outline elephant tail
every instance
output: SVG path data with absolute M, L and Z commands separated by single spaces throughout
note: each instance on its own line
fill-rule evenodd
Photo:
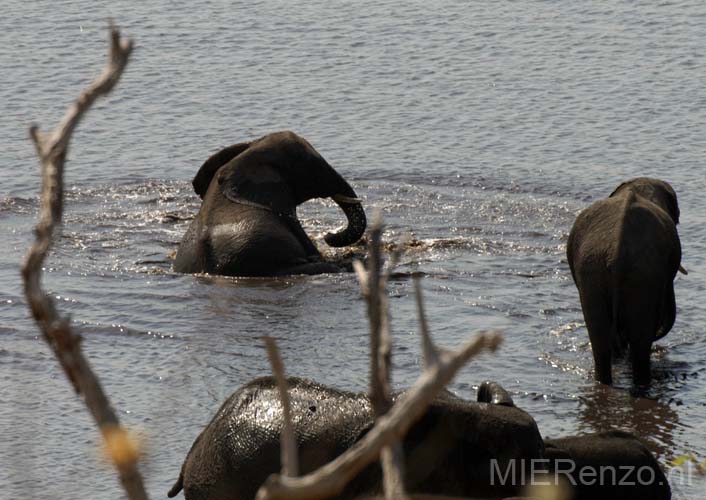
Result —
M 183 488 L 183 481 L 184 477 L 183 466 L 182 469 L 177 480 L 167 494 L 168 497 L 171 498 L 175 497 Z

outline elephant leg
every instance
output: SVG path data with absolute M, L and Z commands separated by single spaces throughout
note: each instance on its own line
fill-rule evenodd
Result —
M 307 256 L 313 256 L 320 257 L 320 253 L 308 236 L 302 227 L 300 221 L 295 217 L 282 217 L 282 222 L 289 228 L 291 232 L 301 245 Z
M 651 377 L 650 366 L 651 343 L 656 338 L 660 323 L 661 316 L 660 305 L 660 298 L 649 293 L 650 287 L 644 288 L 632 287 L 624 294 L 625 298 L 621 310 L 622 325 L 629 344 L 631 361 L 633 373 L 633 380 L 636 385 L 648 385 Z
M 661 313 L 661 324 L 656 335 L 655 340 L 661 339 L 663 337 L 670 331 L 674 324 L 676 316 L 676 305 L 673 282 L 671 281 L 667 283 L 665 292 L 662 300 L 660 309 Z
M 623 332 L 618 329 L 614 333 L 611 339 L 611 343 L 613 358 L 623 357 L 628 346 L 627 340 Z
M 589 289 L 581 289 L 580 297 L 584 316 L 591 344 L 594 361 L 595 375 L 599 382 L 606 384 L 612 384 L 612 350 L 613 338 L 617 333 L 614 323 L 610 298 L 603 293 L 603 287 L 594 286 Z
M 650 358 L 651 354 L 651 344 L 648 340 L 643 340 L 636 345 L 631 345 L 631 360 L 633 372 L 633 381 L 636 386 L 644 386 L 649 385 L 651 378 L 651 362 Z

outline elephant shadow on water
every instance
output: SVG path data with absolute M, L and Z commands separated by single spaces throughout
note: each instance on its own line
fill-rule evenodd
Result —
M 669 404 L 656 399 L 632 396 L 628 392 L 601 384 L 593 384 L 584 388 L 579 396 L 580 405 L 579 414 L 581 431 L 603 432 L 614 429 L 620 429 L 632 431 L 646 437 L 648 448 L 661 458 L 669 458 L 679 451 L 675 449 L 674 432 L 679 426 L 679 415 Z
M 669 485 L 656 460 L 639 439 L 620 430 L 556 439 L 543 439 L 533 418 L 515 406 L 511 396 L 497 383 L 483 382 L 478 389 L 477 402 L 465 400 L 447 391 L 438 395 L 421 418 L 413 425 L 403 440 L 406 490 L 415 493 L 480 498 L 504 498 L 522 493 L 532 482 L 535 473 L 546 471 L 564 475 L 577 484 L 573 490 L 574 500 L 668 500 L 671 495 Z M 251 500 L 269 475 L 280 471 L 280 437 L 283 419 L 277 386 L 272 377 L 264 377 L 247 383 L 229 397 L 191 446 L 178 477 L 167 496 L 174 497 L 183 489 L 186 500 Z M 356 443 L 375 425 L 370 400 L 366 394 L 338 390 L 291 376 L 288 383 L 301 472 L 308 473 L 326 464 Z M 581 484 L 581 468 L 617 467 L 625 465 L 650 469 L 654 481 L 648 484 Z M 362 470 L 335 498 L 350 499 L 379 494 L 382 489 L 380 465 L 375 463 Z M 575 465 L 574 470 L 565 468 L 567 462 Z M 545 482 L 556 475 L 542 476 Z
M 339 272 L 344 270 L 333 262 L 326 261 L 302 227 L 296 212 L 297 206 L 314 198 L 331 198 L 340 206 L 347 218 L 349 224 L 339 232 L 326 234 L 324 239 L 331 247 L 345 247 L 353 244 L 361 238 L 366 228 L 366 216 L 356 192 L 323 158 L 306 140 L 289 131 L 270 134 L 256 140 L 229 146 L 209 157 L 199 170 L 192 182 L 195 191 L 203 201 L 200 210 L 189 226 L 178 248 L 173 266 L 175 271 L 183 273 L 204 273 L 233 276 L 269 276 Z

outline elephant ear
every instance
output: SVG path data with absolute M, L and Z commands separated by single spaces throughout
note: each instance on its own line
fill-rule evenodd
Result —
M 192 182 L 194 190 L 202 200 L 203 199 L 214 176 L 219 169 L 246 150 L 247 150 L 251 143 L 245 142 L 232 145 L 223 149 L 209 157 L 200 168 Z
M 660 181 L 659 191 L 661 191 L 661 198 L 664 204 L 664 207 L 673 219 L 675 225 L 679 224 L 680 211 L 679 209 L 676 192 L 674 190 L 671 185 L 664 181 Z
M 276 167 L 266 162 L 252 161 L 252 158 L 244 158 L 242 162 L 238 159 L 229 164 L 218 173 L 218 180 L 219 188 L 224 197 L 233 202 L 247 204 L 267 209 L 277 214 L 294 216 L 296 205 L 292 189 Z

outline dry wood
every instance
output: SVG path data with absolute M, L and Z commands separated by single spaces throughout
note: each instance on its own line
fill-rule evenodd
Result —
M 420 283 L 419 279 L 416 276 L 414 279 L 415 295 L 420 327 L 420 334 L 422 338 L 422 345 L 424 364 L 425 368 L 438 362 L 438 353 L 436 348 L 434 345 L 429 332 L 428 323 L 426 318 Z
M 413 424 L 421 417 L 432 400 L 452 379 L 458 370 L 472 358 L 487 350 L 494 351 L 501 342 L 501 337 L 498 333 L 488 332 L 479 334 L 456 350 L 439 353 L 439 362 L 428 367 L 409 390 L 400 396 L 389 412 L 378 420 L 373 428 L 364 437 L 345 452 L 332 461 L 310 474 L 295 478 L 276 475 L 271 475 L 258 492 L 257 499 L 262 500 L 288 499 L 293 500 L 311 500 L 328 498 L 341 492 L 347 483 L 365 467 L 377 459 L 382 447 L 401 440 Z
M 370 240 L 369 273 L 361 262 L 353 262 L 367 304 L 370 325 L 371 357 L 370 395 L 377 421 L 372 430 L 340 456 L 310 474 L 296 478 L 272 474 L 257 493 L 257 500 L 293 499 L 310 500 L 328 498 L 341 492 L 348 482 L 370 463 L 380 458 L 382 463 L 385 498 L 428 499 L 447 499 L 451 497 L 423 495 L 408 495 L 404 493 L 401 442 L 411 426 L 421 417 L 440 390 L 448 384 L 463 365 L 484 350 L 494 351 L 503 339 L 495 332 L 482 333 L 455 351 L 439 351 L 435 348 L 428 331 L 419 284 L 414 281 L 420 318 L 422 343 L 425 356 L 425 369 L 413 386 L 390 408 L 391 400 L 389 385 L 391 340 L 389 324 L 389 311 L 386 292 L 388 278 L 402 250 L 397 249 L 393 256 L 394 261 L 386 273 L 382 273 L 381 240 L 383 227 L 381 217 L 376 214 L 371 225 Z
M 277 383 L 279 395 L 283 413 L 283 426 L 281 436 L 281 452 L 282 474 L 286 476 L 294 477 L 298 475 L 298 457 L 296 435 L 293 426 L 290 401 L 283 363 L 280 356 L 278 347 L 274 338 L 266 336 L 262 338 L 265 342 L 273 373 Z
M 110 24 L 110 50 L 108 63 L 99 77 L 79 95 L 78 99 L 70 106 L 61 122 L 53 132 L 44 135 L 34 124 L 30 129 L 30 135 L 35 145 L 42 167 L 42 185 L 39 220 L 35 230 L 36 240 L 29 250 L 22 267 L 25 295 L 32 313 L 45 339 L 77 393 L 82 396 L 86 405 L 100 429 L 119 474 L 121 483 L 131 500 L 147 499 L 142 479 L 137 467 L 137 448 L 120 425 L 119 420 L 81 348 L 81 337 L 72 331 L 69 318 L 61 316 L 56 309 L 54 302 L 41 287 L 42 268 L 51 247 L 54 235 L 61 224 L 63 208 L 63 171 L 71 135 L 85 113 L 99 96 L 108 94 L 119 80 L 127 64 L 132 48 L 131 40 L 122 40 L 118 30 Z
M 367 304 L 370 327 L 370 397 L 376 420 L 386 414 L 392 405 L 390 385 L 391 367 L 391 351 L 392 345 L 390 327 L 389 307 L 387 295 L 387 273 L 382 273 L 382 242 L 383 224 L 380 212 L 376 212 L 371 225 L 369 251 L 369 270 L 366 277 L 360 281 Z M 386 500 L 407 500 L 404 485 L 404 457 L 400 441 L 383 446 L 380 457 L 383 473 L 383 489 Z M 358 269 L 358 274 L 364 274 L 364 270 Z

